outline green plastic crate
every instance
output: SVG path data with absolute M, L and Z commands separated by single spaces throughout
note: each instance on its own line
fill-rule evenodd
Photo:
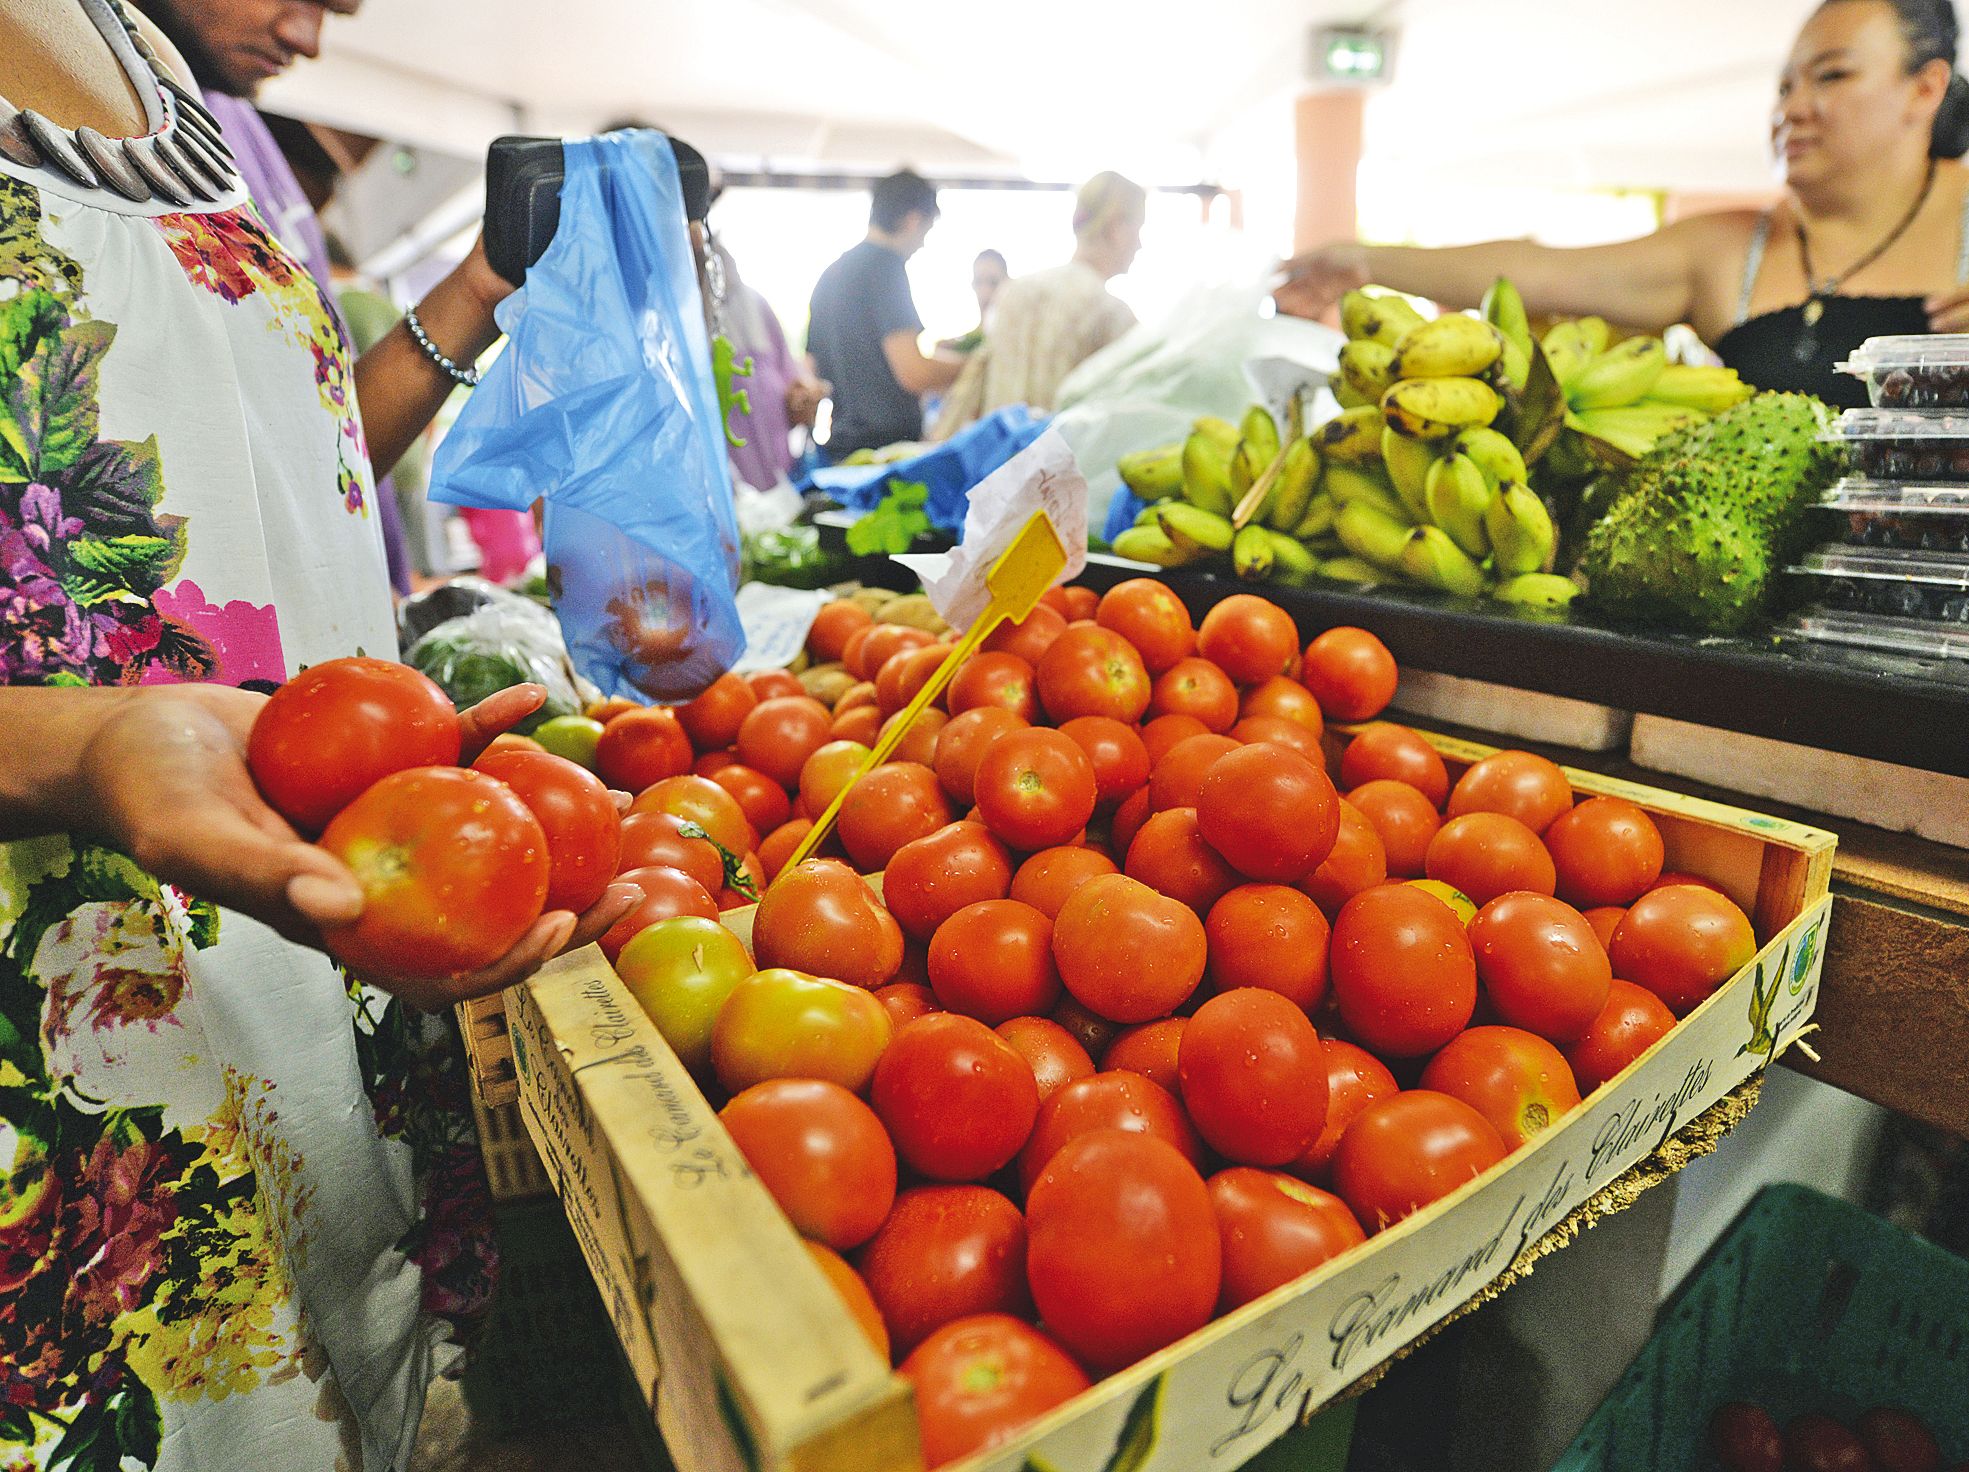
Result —
M 1900 1405 L 1922 1417 L 1941 1441 L 1946 1466 L 1969 1457 L 1969 1263 L 1850 1205 L 1802 1187 L 1776 1184 L 1756 1196 L 1665 1311 L 1653 1336 L 1556 1466 L 1556 1472 L 1690 1472 L 1712 1465 L 1705 1450 L 1708 1419 L 1719 1404 L 1744 1399 L 1763 1405 L 1780 1423 L 1809 1410 L 1822 1410 L 1848 1422 L 1873 1404 Z

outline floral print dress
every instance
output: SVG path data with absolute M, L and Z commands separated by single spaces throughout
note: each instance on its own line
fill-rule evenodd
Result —
M 158 883 L 118 852 L 61 837 L 0 845 L 0 1472 L 405 1470 L 431 1373 L 451 1351 L 441 1315 L 468 1312 L 486 1295 L 486 1260 L 452 1221 L 483 1200 L 483 1177 L 466 1117 L 444 1027 L 342 977 L 324 957 Z M 0 677 L 13 684 L 133 685 L 198 679 L 265 688 L 310 662 L 395 648 L 384 560 L 345 343 L 319 287 L 279 247 L 237 191 L 200 213 L 58 187 L 0 158 Z

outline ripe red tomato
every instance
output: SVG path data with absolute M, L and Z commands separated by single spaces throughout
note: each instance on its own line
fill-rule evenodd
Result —
M 1709 879 L 1693 874 L 1677 871 L 1664 871 L 1650 888 L 1655 889 L 1667 888 L 1676 885 L 1689 885 L 1709 889 L 1720 894 L 1727 893 L 1720 885 Z
M 1150 1080 L 1175 1098 L 1180 1094 L 1180 1043 L 1188 1018 L 1171 1017 L 1134 1026 L 1121 1033 L 1108 1047 L 1102 1061 L 1102 1070 L 1134 1072 Z
M 786 822 L 791 817 L 791 805 L 785 790 L 762 773 L 740 763 L 734 759 L 709 774 L 710 778 L 734 798 L 755 833 L 765 836 Z
M 871 989 L 891 980 L 901 965 L 903 944 L 900 928 L 859 875 L 841 861 L 809 859 L 779 875 L 760 901 L 754 920 L 753 942 L 755 957 L 763 967 L 785 967 Z
M 1153 717 L 1141 729 L 1142 738 L 1150 759 L 1152 771 L 1175 745 L 1191 736 L 1210 734 L 1202 722 L 1189 715 L 1176 714 Z
M 1313 898 L 1330 923 L 1351 896 L 1386 882 L 1389 877 L 1385 850 L 1378 829 L 1349 802 L 1342 798 L 1339 804 L 1339 821 L 1333 848 L 1319 866 L 1299 884 Z
M 1057 609 L 1041 603 L 1023 621 L 1002 623 L 987 637 L 982 646 L 983 650 L 1008 652 L 1019 656 L 1036 668 L 1052 644 L 1066 628 L 1067 620 Z
M 1875 1406 L 1862 1414 L 1854 1427 L 1871 1458 L 1874 1472 L 1941 1472 L 1942 1453 L 1934 1435 L 1921 1420 L 1908 1411 L 1895 1407 Z
M 1109 827 L 1109 847 L 1113 854 L 1125 858 L 1128 849 L 1151 813 L 1149 789 L 1144 787 L 1122 802 L 1111 816 Z
M 1509 1026 L 1473 1026 L 1451 1041 L 1431 1059 L 1420 1077 L 1420 1087 L 1456 1097 L 1479 1111 L 1497 1131 L 1509 1151 L 1528 1143 L 1580 1102 L 1580 1094 L 1567 1061 L 1552 1044 L 1534 1034 Z
M 898 653 L 921 648 L 936 641 L 933 635 L 921 629 L 892 623 L 878 623 L 873 625 L 854 652 L 857 657 L 850 670 L 860 679 L 874 680 L 885 664 Z
M 734 742 L 743 719 L 759 702 L 759 697 L 741 676 L 729 672 L 721 675 L 694 699 L 675 710 L 679 722 L 697 750 L 707 751 L 728 747 Z
M 1635 901 L 1616 929 L 1608 955 L 1621 976 L 1654 992 L 1680 1017 L 1687 1014 L 1756 956 L 1757 941 L 1749 920 L 1733 902 L 1714 890 L 1693 885 L 1656 888 Z
M 981 815 L 991 830 L 1015 848 L 1030 851 L 1071 842 L 1081 832 L 1096 808 L 1097 786 L 1093 765 L 1074 739 L 1056 730 L 1035 728 L 1007 733 L 989 745 L 976 769 L 974 795 Z
M 1008 1442 L 1030 1422 L 1089 1387 L 1087 1376 L 1067 1353 L 1045 1335 L 1012 1316 L 976 1315 L 947 1324 L 923 1342 L 899 1367 L 914 1388 L 923 1455 L 930 1469 Z
M 817 663 L 841 660 L 849 637 L 858 630 L 872 627 L 874 621 L 871 613 L 860 605 L 848 599 L 837 599 L 821 606 L 807 635 L 807 649 Z
M 776 879 L 788 860 L 813 826 L 812 820 L 802 817 L 796 817 L 777 828 L 763 840 L 757 853 L 766 878 L 770 881 Z
M 899 1030 L 903 1025 L 920 1017 L 942 1010 L 928 985 L 911 982 L 893 982 L 874 990 L 873 995 L 882 1005 L 894 1028 Z
M 1201 785 L 1196 812 L 1203 837 L 1235 869 L 1252 879 L 1284 883 L 1300 881 L 1328 856 L 1339 827 L 1339 797 L 1323 770 L 1292 752 L 1276 746 L 1261 744 L 1242 747 L 1219 758 L 1208 770 Z
M 1126 874 L 1202 915 L 1241 881 L 1239 875 L 1227 864 L 1217 850 L 1204 840 L 1195 810 L 1186 806 L 1152 814 L 1140 827 L 1129 845 L 1125 867 Z
M 1277 992 L 1303 1011 L 1312 1012 L 1325 997 L 1330 929 L 1314 900 L 1299 890 L 1282 885 L 1246 884 L 1230 890 L 1211 907 L 1205 923 L 1211 975 L 1219 991 L 1256 987 Z
M 456 765 L 460 752 L 460 725 L 450 699 L 436 683 L 408 666 L 385 660 L 358 657 L 329 660 L 301 671 L 273 694 L 256 716 L 247 744 L 247 759 L 255 784 L 267 802 L 305 834 L 316 834 L 372 785 L 392 773 L 418 767 Z
M 1589 1095 L 1620 1072 L 1675 1026 L 1675 1015 L 1655 994 L 1635 984 L 1616 978 L 1611 981 L 1606 1005 L 1578 1040 L 1566 1049 L 1565 1055 L 1581 1095 Z
M 1328 1102 L 1326 1119 L 1319 1136 L 1304 1153 L 1287 1167 L 1295 1175 L 1319 1185 L 1328 1181 L 1332 1156 L 1347 1125 L 1370 1103 L 1399 1093 L 1399 1085 L 1387 1067 L 1363 1048 L 1343 1040 L 1329 1037 L 1322 1039 L 1322 1052 L 1327 1068 Z
M 867 872 L 881 872 L 900 848 L 917 839 L 929 836 L 951 823 L 952 814 L 934 772 L 929 767 L 906 761 L 894 761 L 875 769 L 850 789 L 837 816 L 837 826 L 843 843 L 856 866 Z
M 1150 700 L 1150 680 L 1139 654 L 1125 639 L 1109 630 L 1095 625 L 1064 630 L 1053 642 L 1037 665 L 1038 696 L 1048 714 L 1057 722 L 1088 715 L 1105 715 L 1131 724 L 1140 719 Z
M 906 1355 L 941 1326 L 973 1314 L 1000 1313 L 1021 1316 L 1031 1313 L 1025 1277 L 1026 1224 L 1018 1208 L 1000 1192 L 978 1185 L 934 1185 L 907 1189 L 895 1198 L 893 1210 L 859 1255 L 858 1265 L 898 1355 Z
M 1350 789 L 1381 779 L 1405 782 L 1420 791 L 1434 808 L 1442 808 L 1451 788 L 1443 759 L 1428 741 L 1410 728 L 1391 722 L 1375 721 L 1364 728 L 1347 744 L 1340 763 L 1341 785 Z
M 1473 812 L 1451 819 L 1442 825 L 1426 850 L 1424 868 L 1428 878 L 1452 885 L 1479 907 L 1508 892 L 1523 890 L 1551 896 L 1555 882 L 1554 861 L 1539 837 L 1518 820 L 1499 813 Z
M 515 946 L 540 916 L 549 885 L 549 846 L 541 825 L 517 794 L 489 775 L 453 767 L 425 767 L 396 772 L 379 780 L 336 815 L 322 835 L 321 846 L 348 866 L 363 891 L 363 910 L 352 923 L 324 928 L 323 940 L 329 952 L 361 977 L 450 977 L 491 964 Z
M 1551 823 L 1573 806 L 1573 793 L 1562 769 L 1546 758 L 1522 751 L 1501 751 L 1479 760 L 1467 769 L 1457 781 L 1450 794 L 1445 815 L 1452 818 L 1479 811 L 1499 812 L 1515 818 L 1540 835 Z
M 1010 898 L 1032 906 L 1052 920 L 1075 890 L 1089 879 L 1118 872 L 1115 862 L 1099 850 L 1082 846 L 1059 846 L 1038 852 L 1026 859 L 1011 879 Z
M 1187 607 L 1167 585 L 1153 578 L 1134 578 L 1117 584 L 1100 597 L 1095 614 L 1096 622 L 1122 636 L 1136 648 L 1151 675 L 1160 673 L 1190 654 L 1195 646 L 1195 628 Z
M 1071 625 L 1078 622 L 1095 619 L 1098 609 L 1100 595 L 1095 589 L 1079 585 L 1052 588 L 1046 596 L 1049 600 L 1058 595 L 1058 607 Z
M 832 1249 L 810 1239 L 802 1239 L 802 1244 L 849 1311 L 871 1346 L 885 1363 L 890 1361 L 891 1348 L 888 1334 L 880 1313 L 863 1280 L 845 1260 Z
M 1366 1047 L 1381 1057 L 1408 1058 L 1434 1052 L 1468 1025 L 1476 1003 L 1476 970 L 1470 942 L 1457 915 L 1433 896 L 1406 884 L 1388 884 L 1362 891 L 1347 902 L 1334 922 L 1329 959 L 1330 982 L 1348 1031 Z
M 1189 1020 L 1180 1042 L 1179 1067 L 1183 1103 L 1200 1135 L 1222 1156 L 1245 1165 L 1282 1165 L 1300 1156 L 1318 1137 L 1326 1116 L 1326 1071 L 1316 1031 L 1302 1010 L 1274 991 L 1240 987 L 1207 1000 Z
M 1428 849 L 1443 821 L 1426 797 L 1410 784 L 1379 778 L 1347 791 L 1346 798 L 1374 827 L 1382 843 L 1389 877 L 1415 878 L 1424 876 Z
M 688 773 L 695 753 L 674 711 L 658 708 L 642 708 L 619 715 L 605 725 L 596 747 L 595 770 L 610 787 L 636 793 L 663 779 Z
M 1302 679 L 1328 718 L 1346 721 L 1366 721 L 1378 715 L 1393 698 L 1398 682 L 1398 668 L 1392 655 L 1377 637 L 1362 629 L 1343 626 L 1327 630 L 1312 640 L 1305 649 Z
M 927 943 L 943 923 L 964 907 L 982 901 L 1004 899 L 1012 882 L 1012 866 L 1004 846 L 982 824 L 959 821 L 901 846 L 890 859 L 883 877 L 883 901 L 907 935 Z
M 1186 738 L 1174 745 L 1153 767 L 1149 785 L 1151 811 L 1157 812 L 1176 807 L 1196 808 L 1204 778 L 1219 758 L 1242 748 L 1240 743 L 1225 734 L 1205 733 Z
M 1208 1189 L 1219 1228 L 1223 1268 L 1218 1312 L 1228 1312 L 1304 1275 L 1367 1238 L 1346 1204 L 1334 1195 L 1275 1172 L 1240 1166 L 1224 1170 L 1209 1178 Z
M 1783 1438 L 1775 1422 L 1761 1407 L 1741 1402 L 1720 1405 L 1712 1415 L 1709 1425 L 1710 1446 L 1726 1472 L 1782 1472 L 1784 1455 Z
M 717 1014 L 736 984 L 755 970 L 748 952 L 737 937 L 718 923 L 696 915 L 679 916 L 646 927 L 623 947 L 615 965 L 623 983 L 691 1073 L 702 1078 L 709 1073 L 711 1037 Z
M 660 812 L 700 826 L 712 841 L 739 857 L 752 849 L 759 840 L 735 798 L 710 778 L 687 774 L 661 780 L 638 794 L 631 806 L 631 813 Z
M 805 693 L 797 677 L 786 669 L 755 672 L 745 677 L 747 684 L 760 702 L 773 698 L 799 696 Z
M 1027 1141 L 1039 1109 L 1036 1079 L 1022 1055 L 977 1019 L 942 1012 L 916 1020 L 900 1030 L 877 1064 L 870 1098 L 904 1162 L 920 1175 L 939 1181 L 980 1181 L 1007 1164 Z
M 1135 727 L 1106 716 L 1086 716 L 1067 721 L 1060 729 L 1080 746 L 1093 766 L 1097 790 L 1097 811 L 1108 811 L 1149 782 L 1151 764 L 1146 747 Z
M 1070 1081 L 1053 1092 L 1043 1104 L 1031 1134 L 1017 1161 L 1022 1190 L 1029 1193 L 1042 1170 L 1069 1141 L 1098 1130 L 1120 1130 L 1148 1134 L 1171 1145 L 1199 1171 L 1204 1163 L 1204 1149 L 1173 1089 L 1165 1088 L 1140 1072 L 1106 1067 L 1101 1072 Z
M 954 717 L 937 735 L 932 764 L 946 793 L 958 804 L 969 804 L 975 800 L 974 782 L 977 768 L 987 748 L 999 737 L 1011 731 L 1024 729 L 1030 724 L 1015 712 L 987 706 L 966 711 Z
M 1221 1281 L 1221 1248 L 1209 1194 L 1194 1166 L 1165 1141 L 1137 1133 L 1104 1128 L 1067 1142 L 1049 1161 L 1032 1187 L 1027 1204 L 1029 1284 L 1041 1319 L 1078 1358 L 1101 1374 L 1121 1368 L 1201 1327 L 1214 1313 Z
M 970 657 L 959 670 L 947 690 L 946 704 L 952 716 L 980 706 L 998 706 L 1015 712 L 1029 723 L 1039 714 L 1035 678 L 1032 666 L 1016 655 L 1003 652 L 983 651 Z
M 1101 1058 L 1123 1029 L 1122 1025 L 1099 1015 L 1079 1002 L 1069 992 L 1052 1011 L 1049 1019 L 1058 1024 L 1088 1052 L 1091 1058 Z M 1057 945 L 1058 923 L 1056 917 L 1056 964 L 1059 955 Z
M 1174 714 L 1188 715 L 1199 721 L 1207 730 L 1220 733 L 1228 731 L 1238 718 L 1239 702 L 1237 688 L 1223 670 L 1208 659 L 1188 657 L 1179 660 L 1155 679 L 1148 711 L 1156 717 Z
M 626 947 L 646 929 L 673 918 L 690 915 L 715 922 L 720 913 L 713 892 L 679 869 L 661 865 L 645 865 L 618 877 L 635 884 L 645 897 L 612 925 L 597 942 L 611 963 L 617 963 Z
M 586 707 L 583 713 L 587 718 L 605 725 L 617 715 L 633 710 L 643 708 L 639 702 L 618 696 L 599 700 Z
M 990 899 L 967 905 L 942 923 L 929 947 L 929 971 L 932 987 L 943 1008 L 995 1026 L 1012 1018 L 1042 1015 L 1058 1002 L 1062 988 L 1051 952 L 1052 920 L 1041 911 L 1013 899 Z
M 1324 771 L 1325 757 L 1320 739 L 1300 723 L 1283 717 L 1269 716 L 1254 716 L 1240 719 L 1228 733 L 1232 739 L 1244 744 L 1267 743 L 1289 749 Z
M 952 653 L 954 646 L 947 642 L 938 641 L 892 657 L 880 670 L 876 678 L 878 708 L 886 715 L 893 715 L 911 703 Z
M 1095 1073 L 1093 1061 L 1081 1043 L 1063 1027 L 1046 1017 L 1025 1016 L 1008 1019 L 993 1030 L 1023 1057 L 1032 1068 L 1042 1104 L 1064 1085 Z
M 1318 743 L 1326 724 L 1318 701 L 1304 685 L 1287 674 L 1267 679 L 1245 690 L 1240 701 L 1239 714 L 1241 719 L 1274 718 L 1287 720 L 1301 727 Z
M 799 1232 L 838 1250 L 848 1250 L 872 1238 L 888 1216 L 896 1194 L 897 1158 L 882 1125 L 868 1105 L 839 1084 L 813 1079 L 779 1078 L 756 1084 L 736 1094 L 718 1115 L 741 1153 Z
M 1234 594 L 1219 601 L 1206 613 L 1198 630 L 1198 653 L 1218 666 L 1239 685 L 1254 685 L 1285 672 L 1298 651 L 1298 631 L 1289 614 L 1269 600 L 1251 594 Z
M 933 765 L 938 741 L 942 730 L 949 722 L 950 716 L 933 705 L 922 710 L 899 741 L 889 759 L 893 762 L 910 762 L 927 767 Z M 886 736 L 891 728 L 902 722 L 903 713 L 899 712 L 882 722 L 878 735 Z
M 1787 1424 L 1784 1433 L 1785 1466 L 1801 1472 L 1873 1472 L 1873 1465 L 1863 1444 L 1853 1432 L 1829 1415 L 1813 1412 L 1796 1417 Z
M 1610 949 L 1613 936 L 1626 911 L 1625 906 L 1602 906 L 1582 910 L 1582 915 L 1586 919 L 1604 948 Z
M 706 839 L 687 837 L 682 833 L 683 821 L 670 813 L 632 813 L 619 821 L 618 869 L 625 874 L 648 867 L 669 867 L 685 873 L 713 895 L 724 883 L 724 863 L 716 848 Z
M 1122 1024 L 1147 1021 L 1168 1014 L 1190 996 L 1201 979 L 1208 955 L 1203 924 L 1194 911 L 1125 875 L 1109 875 L 1083 883 L 1062 908 L 1055 920 L 1054 955 L 1063 983 L 1076 1000 L 1100 1016 Z
M 834 743 L 852 743 L 871 749 L 879 738 L 885 720 L 879 708 L 872 702 L 835 715 L 829 727 L 829 742 L 818 750 L 823 753 Z M 807 763 L 812 764 L 814 758 L 810 756 Z
M 1484 906 L 1469 927 L 1469 937 L 1487 999 L 1500 1020 L 1563 1046 L 1578 1041 L 1606 1005 L 1611 975 L 1607 955 L 1582 915 L 1563 902 L 1540 894 L 1520 892 L 1503 895 Z
M 1657 883 L 1665 853 L 1662 836 L 1651 818 L 1639 806 L 1620 798 L 1594 797 L 1559 815 L 1545 831 L 1544 840 L 1556 868 L 1558 896 L 1579 907 L 1628 905 Z
M 887 1012 L 871 993 L 847 984 L 783 968 L 767 968 L 741 980 L 729 995 L 714 1024 L 711 1051 L 713 1068 L 720 1085 L 730 1094 L 774 1078 L 825 1079 L 855 1093 L 866 1086 L 893 1033 Z
M 473 764 L 475 769 L 502 782 L 518 795 L 540 823 L 548 845 L 549 869 L 545 909 L 583 913 L 598 901 L 618 868 L 621 822 L 608 789 L 590 772 L 576 764 L 543 751 L 486 752 Z
M 778 696 L 762 700 L 742 721 L 736 744 L 741 761 L 789 789 L 796 787 L 804 761 L 828 740 L 833 717 L 824 705 L 803 695 Z
M 1417 1088 L 1367 1105 L 1344 1131 L 1331 1163 L 1335 1189 L 1369 1233 L 1377 1232 L 1450 1193 L 1504 1158 L 1507 1150 L 1493 1126 L 1471 1106 L 1438 1092 Z
M 856 709 L 863 708 L 879 710 L 874 682 L 867 680 L 859 680 L 842 693 L 832 705 L 832 714 L 838 719 Z

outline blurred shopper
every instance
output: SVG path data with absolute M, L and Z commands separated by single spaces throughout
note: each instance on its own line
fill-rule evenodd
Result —
M 1969 172 L 1958 161 L 1969 149 L 1969 83 L 1955 70 L 1959 23 L 1949 0 L 1826 0 L 1807 20 L 1783 69 L 1771 118 L 1771 142 L 1786 187 L 1773 208 L 1712 213 L 1685 219 L 1637 241 L 1583 249 L 1555 249 L 1517 240 L 1438 250 L 1332 244 L 1294 258 L 1279 305 L 1303 315 L 1321 316 L 1350 288 L 1375 283 L 1460 308 L 1474 305 L 1500 274 L 1516 283 L 1533 315 L 1596 314 L 1645 332 L 1687 322 L 1746 380 L 1761 388 L 1808 391 L 1834 404 L 1864 405 L 1866 385 L 1833 369 L 1868 336 L 1969 329 Z
M 985 249 L 974 258 L 972 274 L 972 288 L 978 304 L 979 324 L 961 337 L 939 341 L 937 348 L 959 354 L 969 354 L 981 346 L 987 332 L 994 302 L 1010 279 L 1006 261 L 1002 253 L 994 249 Z
M 913 302 L 905 264 L 923 245 L 939 214 L 935 188 L 914 172 L 903 171 L 875 182 L 867 237 L 836 260 L 822 275 L 812 295 L 807 347 L 819 377 L 831 384 L 832 423 L 824 454 L 834 462 L 854 451 L 921 439 L 923 428 L 922 396 L 948 388 L 957 378 L 962 362 L 923 355 L 918 344 L 923 325 Z
M 1053 409 L 1060 382 L 1082 361 L 1120 337 L 1136 324 L 1134 313 L 1108 290 L 1107 282 L 1128 272 L 1140 249 L 1148 195 L 1140 186 L 1112 171 L 1091 178 L 1078 192 L 1073 219 L 1076 249 L 1068 263 L 1011 280 L 994 301 L 982 345 L 973 353 L 945 402 L 932 438 L 944 439 L 975 420 L 1009 404 L 1024 403 L 1043 413 Z

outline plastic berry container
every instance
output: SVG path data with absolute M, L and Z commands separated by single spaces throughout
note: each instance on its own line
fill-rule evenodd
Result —
M 1969 554 L 1969 485 L 1902 484 L 1855 476 L 1842 479 L 1823 495 L 1820 505 L 1828 520 L 1828 530 L 1843 546 L 1935 554 Z
M 1875 407 L 1920 410 L 1969 410 L 1969 334 L 1884 336 L 1868 339 L 1851 357 L 1835 366 L 1840 372 L 1863 379 L 1867 385 L 1870 403 Z
M 1925 411 L 1883 408 L 1848 409 L 1823 431 L 1820 438 L 1845 446 L 1853 471 L 1870 479 L 1906 483 L 1938 483 L 1969 485 L 1969 412 Z
M 1809 553 L 1789 570 L 1811 582 L 1815 611 L 1917 621 L 1969 638 L 1969 555 L 1914 553 L 1884 549 L 1860 549 L 1834 545 Z
M 1845 611 L 1818 604 L 1796 614 L 1778 627 L 1778 633 L 1819 643 L 1890 652 L 1919 659 L 1947 659 L 1969 664 L 1969 625 Z

